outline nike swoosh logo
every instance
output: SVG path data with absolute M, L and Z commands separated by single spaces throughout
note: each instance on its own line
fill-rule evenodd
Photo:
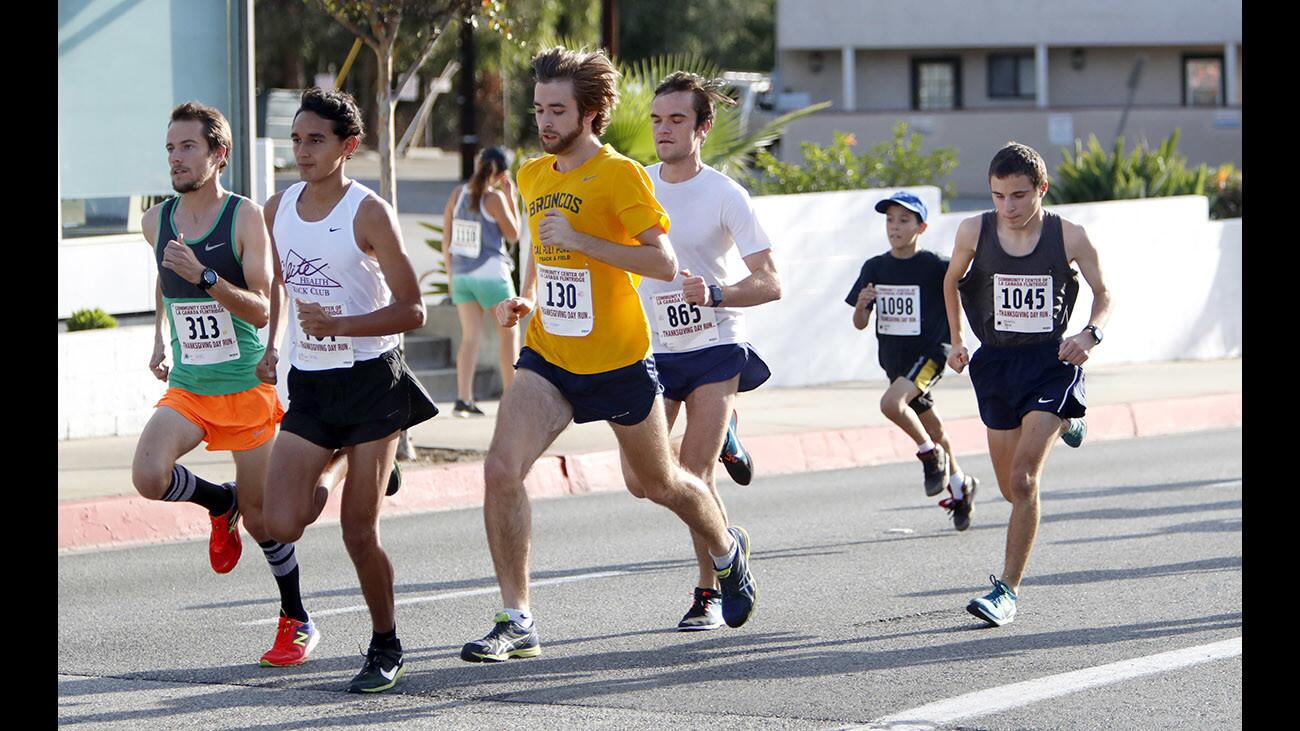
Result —
M 211 251 L 215 249 L 225 245 L 225 242 L 221 242 L 216 244 L 210 245 L 205 245 L 204 250 L 207 251 Z
M 329 228 L 329 232 L 335 232 L 341 230 L 341 227 L 336 227 L 338 228 Z
M 592 176 L 588 176 L 581 179 L 581 182 L 588 182 L 594 179 L 598 176 L 594 175 L 590 175 Z
M 1047 403 L 1051 403 L 1055 399 L 1049 398 L 1045 399 L 1041 398 L 1039 400 L 1038 398 L 1038 403 L 1043 404 Z
M 395 665 L 391 670 L 385 671 L 381 666 L 380 670 L 380 674 L 387 680 L 392 681 L 396 674 L 398 668 L 399 667 Z

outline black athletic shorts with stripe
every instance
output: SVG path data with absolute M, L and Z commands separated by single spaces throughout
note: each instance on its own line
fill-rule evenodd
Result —
M 971 381 L 976 393 L 981 420 L 989 429 L 1008 430 L 1018 428 L 1025 414 L 1036 410 L 1054 413 L 1063 418 L 1084 417 L 1086 409 L 1085 384 L 1082 368 L 1058 360 L 1060 342 L 1049 341 L 1032 345 L 999 347 L 983 345 L 972 356 L 969 366 Z
M 931 390 L 942 377 L 951 345 L 942 343 L 931 351 L 909 359 L 897 358 L 895 362 L 884 365 L 887 378 L 891 384 L 901 376 L 913 384 L 922 392 L 907 405 L 918 415 L 930 410 L 934 404 Z

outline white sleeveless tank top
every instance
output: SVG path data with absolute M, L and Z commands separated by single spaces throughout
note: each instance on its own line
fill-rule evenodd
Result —
M 282 194 L 273 225 L 273 233 L 290 305 L 291 364 L 298 369 L 312 371 L 350 367 L 356 362 L 373 359 L 398 346 L 399 338 L 396 334 L 374 337 L 331 336 L 320 339 L 302 333 L 297 316 L 297 300 L 319 303 L 330 313 L 337 316 L 363 315 L 385 307 L 392 302 L 392 296 L 377 261 L 359 250 L 354 233 L 354 221 L 360 205 L 372 191 L 353 180 L 342 198 L 323 220 L 312 222 L 304 221 L 298 214 L 296 204 L 307 183 L 297 182 Z

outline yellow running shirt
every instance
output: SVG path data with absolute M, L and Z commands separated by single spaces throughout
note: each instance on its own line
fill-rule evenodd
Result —
M 554 168 L 556 156 L 547 155 L 527 161 L 518 171 L 518 185 L 528 220 L 537 275 L 536 308 L 526 336 L 526 345 L 552 364 L 570 372 L 583 375 L 611 371 L 647 358 L 650 352 L 650 330 L 636 289 L 641 277 L 578 253 L 540 243 L 537 227 L 548 209 L 560 210 L 576 231 L 618 244 L 640 246 L 635 236 L 658 224 L 667 232 L 669 216 L 653 195 L 652 183 L 642 165 L 604 145 L 594 156 L 572 171 L 561 173 Z

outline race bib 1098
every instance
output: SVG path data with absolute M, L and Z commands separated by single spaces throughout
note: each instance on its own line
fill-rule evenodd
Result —
M 877 334 L 897 336 L 917 336 L 921 334 L 920 290 L 919 285 L 886 285 L 876 284 Z

